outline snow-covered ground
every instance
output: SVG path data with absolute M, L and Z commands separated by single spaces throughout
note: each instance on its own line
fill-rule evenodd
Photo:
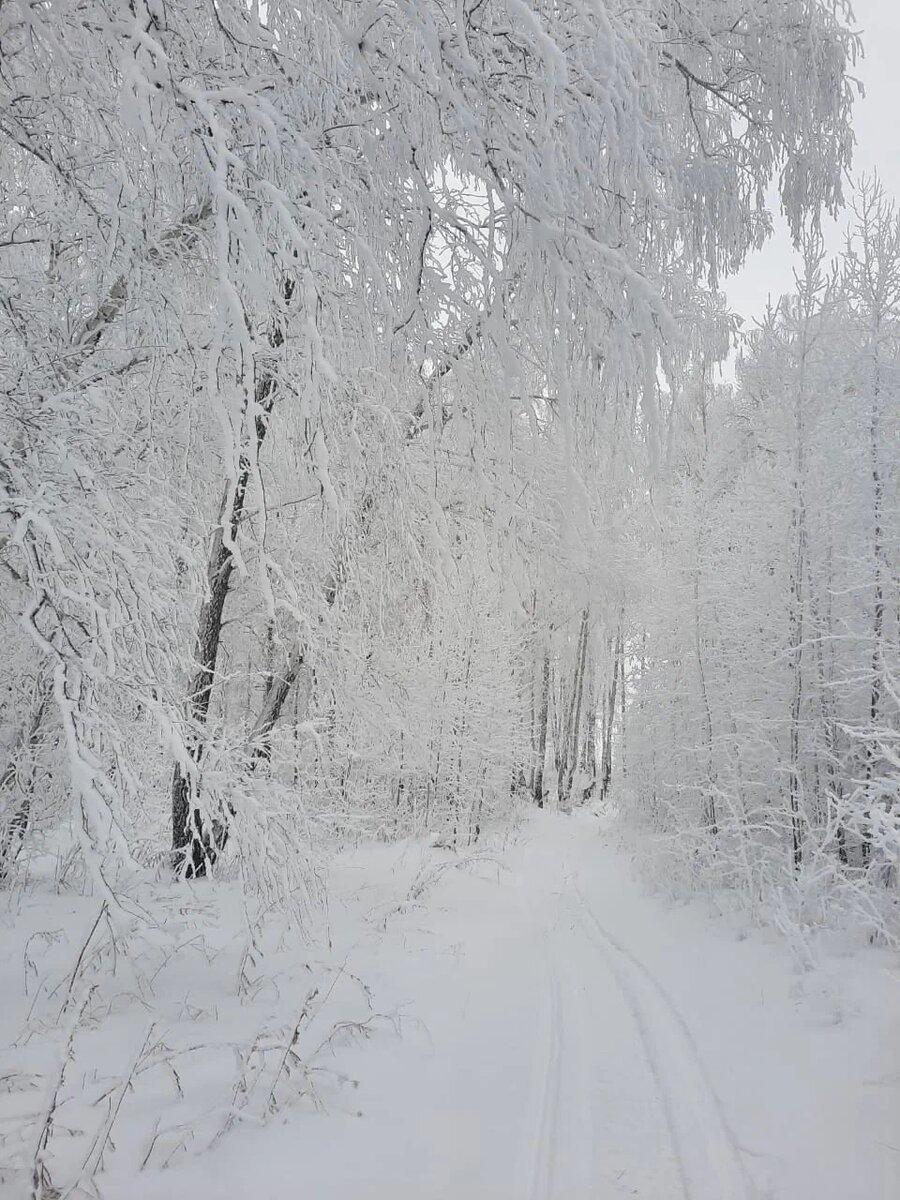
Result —
M 120 963 L 114 976 L 98 929 L 80 965 L 77 958 L 98 906 L 64 897 L 18 897 L 1 921 L 0 1017 L 5 1052 L 0 1070 L 0 1194 L 30 1195 L 35 1156 L 57 1184 L 88 1177 L 103 1162 L 94 1193 L 108 1200 L 239 1200 L 259 1196 L 309 1197 L 313 1200 L 599 1200 L 630 1196 L 654 1200 L 887 1200 L 900 1196 L 900 978 L 895 954 L 881 948 L 818 954 L 816 965 L 802 967 L 783 940 L 710 915 L 700 903 L 676 907 L 648 894 L 594 816 L 536 814 L 498 852 L 465 859 L 421 844 L 369 847 L 341 856 L 331 874 L 328 949 L 270 917 L 260 923 L 224 884 L 169 889 L 154 898 L 170 933 L 182 922 L 178 954 L 161 949 L 150 981 L 151 945 L 139 974 Z M 50 1136 L 40 1148 L 48 1110 L 53 1109 Z

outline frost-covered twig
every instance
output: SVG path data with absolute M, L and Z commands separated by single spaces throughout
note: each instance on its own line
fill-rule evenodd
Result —
M 54 1121 L 60 1102 L 60 1095 L 64 1082 L 67 1068 L 74 1060 L 74 1042 L 81 1020 L 95 989 L 91 988 L 86 992 L 77 1008 L 73 1012 L 67 1025 L 64 1044 L 56 1074 L 48 1087 L 47 1098 L 38 1125 L 38 1134 L 32 1160 L 31 1175 L 31 1200 L 55 1200 L 60 1194 L 53 1186 L 48 1166 L 49 1147 L 53 1132 Z

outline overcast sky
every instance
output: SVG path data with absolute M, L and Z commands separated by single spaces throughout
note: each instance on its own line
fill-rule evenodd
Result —
M 855 176 L 877 170 L 886 191 L 900 201 L 900 0 L 853 0 L 856 28 L 863 36 L 864 56 L 854 72 L 864 85 L 865 96 L 857 100 L 854 113 L 856 141 L 853 172 Z M 775 299 L 792 288 L 795 258 L 784 220 L 776 212 L 776 232 L 763 250 L 753 255 L 740 273 L 725 282 L 724 289 L 732 308 L 749 321 L 763 312 L 769 295 Z M 838 227 L 831 226 L 828 248 L 837 250 L 841 243 L 842 221 Z

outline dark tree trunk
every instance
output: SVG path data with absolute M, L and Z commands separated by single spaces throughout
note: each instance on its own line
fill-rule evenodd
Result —
M 226 488 L 218 523 L 211 536 L 207 567 L 207 591 L 200 613 L 195 644 L 195 660 L 197 667 L 188 691 L 187 710 L 190 727 L 185 759 L 175 764 L 171 789 L 173 858 L 176 871 L 188 878 L 204 876 L 225 844 L 227 831 L 225 821 L 206 830 L 199 798 L 198 772 L 205 746 L 205 734 L 221 642 L 223 616 L 234 566 L 232 546 L 236 540 L 243 515 L 254 460 L 246 452 L 239 459 L 238 475 L 233 488 Z M 277 392 L 277 384 L 274 366 L 268 365 L 261 369 L 254 390 L 254 429 L 256 462 L 263 447 Z M 264 745 L 287 694 L 286 688 L 276 707 L 274 720 L 267 724 L 265 703 L 262 717 L 263 727 L 258 745 Z M 269 336 L 269 344 L 275 351 L 283 344 L 283 330 L 276 324 Z M 283 287 L 283 300 L 288 303 L 293 293 L 293 284 L 286 280 Z M 225 529 L 231 534 L 226 542 Z
M 538 739 L 534 783 L 534 799 L 538 807 L 543 808 L 544 804 L 544 770 L 546 754 L 550 686 L 550 664 L 549 651 L 545 650 L 543 657 L 541 692 L 538 713 Z

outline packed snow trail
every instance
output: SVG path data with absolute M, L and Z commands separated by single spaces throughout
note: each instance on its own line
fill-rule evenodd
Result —
M 529 1195 L 537 1200 L 596 1194 L 603 1175 L 593 1158 L 599 1148 L 615 1154 L 609 1134 L 617 1125 L 613 1115 L 594 1104 L 595 1083 L 603 1078 L 616 1078 L 622 1095 L 630 1092 L 638 1105 L 643 1097 L 647 1125 L 652 1111 L 657 1134 L 660 1113 L 666 1125 L 656 1177 L 643 1179 L 644 1194 L 683 1196 L 685 1200 L 749 1200 L 757 1194 L 683 1018 L 655 977 L 606 931 L 584 895 L 574 868 L 556 889 L 556 872 L 546 853 L 558 845 L 554 837 L 527 845 L 528 861 L 517 882 L 533 912 L 537 894 L 545 913 L 555 914 L 555 943 L 568 958 L 550 960 L 553 1023 L 556 1041 L 566 1044 L 577 1029 L 569 1060 L 580 1065 L 561 1075 L 559 1051 L 550 1056 L 545 1082 L 545 1108 L 553 1117 L 542 1124 L 536 1140 L 536 1166 Z M 569 1169 L 569 1178 L 557 1176 L 553 1168 L 572 1125 L 558 1123 L 559 1092 L 572 1095 L 572 1121 L 587 1113 L 591 1122 L 563 1162 Z M 612 1038 L 619 1049 L 627 1045 L 630 1062 L 626 1068 L 612 1056 Z M 617 1174 L 620 1180 L 633 1173 L 626 1164 Z M 606 1025 L 612 1012 L 620 1014 L 614 1025 Z M 579 989 L 571 964 L 578 963 Z M 584 1064 L 592 1066 L 589 1077 L 585 1079 Z M 564 991 L 569 1000 L 565 1005 L 559 997 Z M 628 1015 L 621 1020 L 622 1004 Z
M 579 892 L 583 913 L 579 918 L 589 940 L 598 948 L 622 990 L 635 1021 L 664 1107 L 679 1167 L 679 1177 L 686 1200 L 744 1200 L 756 1194 L 719 1099 L 715 1093 L 687 1025 L 663 986 L 638 959 L 606 932 Z
M 606 844 L 595 817 L 536 814 L 498 858 L 443 871 L 432 888 L 392 908 L 391 885 L 415 853 L 427 862 L 428 848 L 376 848 L 351 855 L 334 872 L 334 934 L 382 1004 L 391 996 L 401 1019 L 400 1036 L 380 1035 L 335 1049 L 335 1076 L 359 1079 L 357 1089 L 322 1087 L 325 1112 L 286 1111 L 264 1128 L 239 1130 L 217 1143 L 212 1153 L 180 1161 L 164 1172 L 100 1181 L 104 1199 L 163 1200 L 182 1194 L 197 1200 L 241 1200 L 260 1194 L 324 1200 L 714 1200 L 895 1200 L 900 1194 L 900 1046 L 895 959 L 876 950 L 801 973 L 782 942 L 709 916 L 700 904 L 676 908 L 646 894 L 621 852 Z
M 535 1067 L 531 1109 L 536 1118 L 525 1122 L 526 1135 L 523 1158 L 525 1162 L 532 1160 L 523 1180 L 522 1194 L 530 1200 L 545 1200 L 552 1195 L 552 1186 L 555 1175 L 557 1147 L 559 1138 L 559 1103 L 563 1076 L 562 1045 L 565 1013 L 562 1003 L 558 968 L 553 958 L 548 936 L 543 933 L 540 948 L 545 967 L 547 1000 L 540 1022 L 542 1033 L 534 1059 Z

